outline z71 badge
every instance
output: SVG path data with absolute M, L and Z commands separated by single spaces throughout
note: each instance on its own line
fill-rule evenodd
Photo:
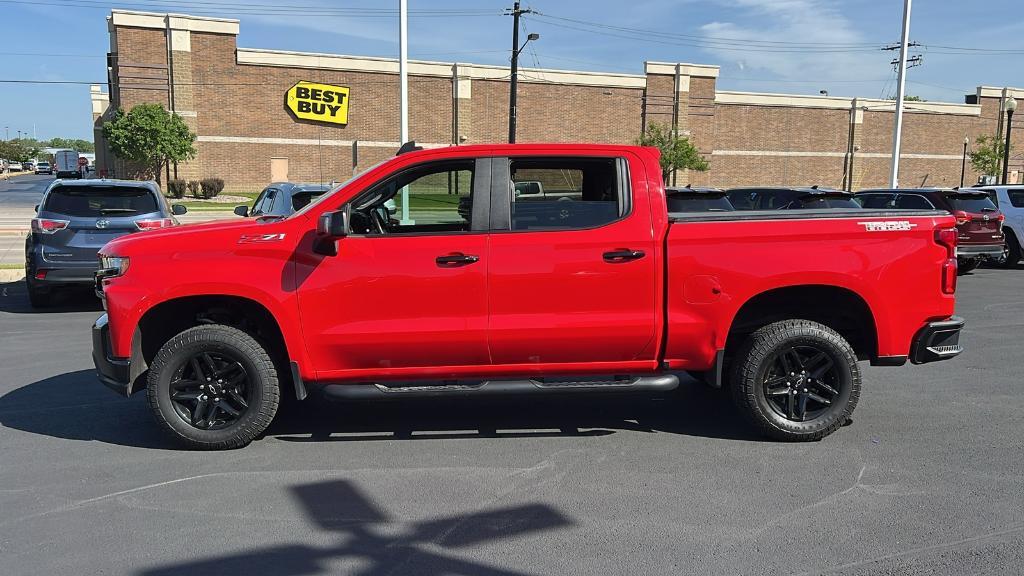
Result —
M 282 233 L 271 233 L 268 234 L 242 235 L 239 239 L 239 243 L 256 243 L 275 242 L 284 240 L 286 234 Z
M 870 221 L 866 222 L 858 222 L 859 225 L 863 225 L 868 232 L 902 231 L 908 231 L 918 226 L 917 225 L 908 221 Z

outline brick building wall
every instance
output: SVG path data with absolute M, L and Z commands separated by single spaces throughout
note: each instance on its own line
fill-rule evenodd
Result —
M 390 59 L 238 48 L 238 21 L 190 16 L 114 11 L 108 20 L 111 43 L 109 95 L 93 93 L 98 150 L 106 150 L 99 129 L 110 109 L 155 101 L 175 110 L 197 134 L 197 157 L 171 169 L 181 178 L 223 177 L 229 190 L 257 190 L 271 181 L 272 157 L 293 181 L 344 180 L 353 174 L 353 144 L 358 141 L 358 168 L 365 168 L 393 154 L 399 143 L 397 61 Z M 718 66 L 646 62 L 643 74 L 611 74 L 521 68 L 517 140 L 632 143 L 649 123 L 669 124 L 688 136 L 711 166 L 707 172 L 679 172 L 673 176 L 676 184 L 747 185 L 819 185 L 858 188 L 888 184 L 894 103 L 880 100 L 718 91 Z M 507 134 L 508 74 L 506 67 L 416 61 L 409 63 L 410 137 L 427 146 L 506 141 Z M 908 103 L 904 124 L 900 185 L 959 185 L 964 138 L 999 132 L 1002 89 L 981 88 L 965 103 Z M 285 92 L 299 80 L 350 87 L 349 122 L 343 126 L 296 119 L 286 108 Z M 98 168 L 119 176 L 133 176 L 132 171 L 107 153 L 98 153 Z M 1009 166 L 1024 171 L 1024 157 L 1017 153 Z M 1015 131 L 1016 150 L 1024 150 L 1024 131 Z M 974 183 L 978 176 L 968 167 L 966 183 Z M 1006 92 L 1024 99 L 1024 90 Z

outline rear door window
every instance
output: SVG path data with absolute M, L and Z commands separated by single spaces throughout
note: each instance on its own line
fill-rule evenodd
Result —
M 510 162 L 511 225 L 513 230 L 561 229 L 581 229 L 597 227 L 610 223 L 624 216 L 628 208 L 615 158 L 513 158 Z
M 123 186 L 57 186 L 48 193 L 43 210 L 75 217 L 96 217 L 109 216 L 120 217 L 151 213 L 159 211 L 159 206 L 154 193 L 146 188 Z
M 1009 190 L 1008 193 L 1009 199 L 1012 206 L 1018 208 L 1024 208 L 1024 190 Z
M 979 213 L 996 211 L 997 207 L 987 195 L 979 196 L 954 195 L 949 197 L 950 203 L 954 211 L 962 211 L 970 213 Z

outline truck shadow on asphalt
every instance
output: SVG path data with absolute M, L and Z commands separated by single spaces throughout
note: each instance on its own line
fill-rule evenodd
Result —
M 95 311 L 103 312 L 102 303 L 90 288 L 71 288 L 58 291 L 53 294 L 52 304 L 44 308 L 34 308 L 30 305 L 24 280 L 13 282 L 0 283 L 0 312 L 23 314 L 42 314 Z
M 144 569 L 137 573 L 141 576 L 252 574 L 272 574 L 280 576 L 294 576 L 331 573 L 338 561 L 354 562 L 358 567 L 354 572 L 365 576 L 413 573 L 427 575 L 457 574 L 487 576 L 521 576 L 527 573 L 455 557 L 452 552 L 488 545 L 509 538 L 536 535 L 542 532 L 568 529 L 576 524 L 554 507 L 541 503 L 523 504 L 454 514 L 446 517 L 407 522 L 391 516 L 349 480 L 329 480 L 320 482 L 289 486 L 290 495 L 297 501 L 307 520 L 317 531 L 336 535 L 339 541 L 322 547 L 298 542 L 271 546 Z M 202 554 L 192 550 L 187 556 Z
M 656 397 L 640 395 L 574 397 L 459 399 L 422 399 L 375 403 L 350 403 L 316 402 L 286 409 L 265 433 L 286 442 L 360 442 L 390 440 L 469 440 L 482 438 L 591 437 L 607 436 L 621 432 L 666 433 L 688 436 L 743 440 L 760 440 L 734 410 L 725 393 L 713 390 L 683 376 L 679 390 Z
M 466 440 L 489 438 L 583 437 L 588 438 L 607 436 L 622 432 L 665 433 L 687 436 L 754 441 L 762 440 L 736 413 L 724 392 L 712 390 L 685 378 L 676 392 L 659 397 L 621 396 L 560 398 L 463 400 L 422 399 L 383 403 L 341 404 L 314 400 L 286 403 L 264 436 L 287 442 L 354 442 L 439 439 Z M 16 389 L 0 397 L 0 426 L 52 437 L 156 449 L 179 449 L 158 427 L 151 414 L 144 392 L 127 399 L 118 397 L 98 383 L 93 370 L 80 370 L 43 379 Z

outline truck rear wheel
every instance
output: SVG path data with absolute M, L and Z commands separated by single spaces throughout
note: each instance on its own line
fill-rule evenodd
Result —
M 267 428 L 277 412 L 280 394 L 277 374 L 273 362 L 265 349 L 247 333 L 229 326 L 212 324 L 194 327 L 179 333 L 160 349 L 149 370 L 147 392 L 151 408 L 158 422 L 175 438 L 190 448 L 208 450 L 238 448 L 247 445 Z
M 734 359 L 731 377 L 731 387 L 735 403 L 748 420 L 764 434 L 775 439 L 790 441 L 804 441 L 819 440 L 842 426 L 850 417 L 858 401 L 861 387 L 861 377 L 853 349 L 845 339 L 832 329 L 815 322 L 804 320 L 786 320 L 767 325 L 757 330 L 743 343 Z

